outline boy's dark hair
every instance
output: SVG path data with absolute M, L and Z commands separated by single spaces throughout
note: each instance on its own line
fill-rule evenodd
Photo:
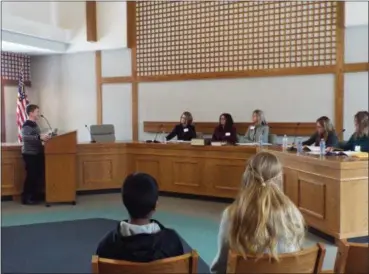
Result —
M 32 112 L 33 112 L 37 109 L 39 109 L 39 106 L 34 104 L 30 104 L 26 106 L 26 114 L 28 115 Z
M 122 190 L 121 189 L 122 199 L 123 203 L 127 210 L 131 218 L 136 219 L 141 219 L 148 218 L 150 213 L 155 210 L 158 199 L 159 194 L 158 185 L 155 179 L 151 175 L 143 173 L 135 173 L 128 176 L 123 183 Z

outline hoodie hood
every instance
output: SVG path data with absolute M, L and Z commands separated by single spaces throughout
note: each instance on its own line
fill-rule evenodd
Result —
M 183 246 L 180 238 L 174 230 L 166 228 L 156 220 L 151 220 L 149 224 L 140 226 L 131 224 L 126 220 L 118 223 L 115 229 L 108 233 L 100 243 L 96 252 L 98 256 L 105 258 L 135 262 L 149 262 L 175 256 L 183 255 Z
M 160 226 L 157 222 L 152 220 L 149 224 L 143 225 L 137 225 L 131 224 L 127 221 L 122 221 L 120 224 L 120 232 L 121 236 L 126 237 L 135 235 L 140 234 L 152 234 L 157 233 L 161 230 Z

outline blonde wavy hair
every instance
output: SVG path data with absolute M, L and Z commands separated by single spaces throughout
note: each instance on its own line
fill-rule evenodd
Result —
M 334 127 L 330 119 L 326 116 L 322 116 L 315 121 L 320 124 L 320 125 L 324 130 L 323 136 L 324 136 L 325 141 L 326 141 L 330 132 L 334 132 Z
M 282 238 L 288 244 L 302 248 L 305 235 L 305 226 L 303 216 L 290 199 L 283 193 L 282 186 L 283 179 L 281 163 L 274 154 L 267 152 L 261 152 L 250 158 L 243 176 L 243 186 L 238 196 L 235 200 L 228 208 L 229 220 L 230 226 L 228 238 L 231 249 L 246 258 L 246 255 L 262 256 L 265 253 L 269 253 L 272 258 L 278 261 L 278 254 L 277 247 L 278 243 Z
M 253 115 L 255 114 L 258 118 L 258 123 L 256 124 L 261 125 L 267 125 L 267 122 L 263 111 L 258 109 L 257 109 L 253 111 Z

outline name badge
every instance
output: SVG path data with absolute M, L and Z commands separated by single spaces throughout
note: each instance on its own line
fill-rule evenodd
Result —
M 188 128 L 184 128 L 183 130 L 184 132 L 188 132 L 189 131 Z
M 230 132 L 226 132 L 225 135 L 226 136 L 230 136 L 232 134 Z
M 355 146 L 355 152 L 361 152 L 361 147 L 359 146 Z
M 253 130 L 255 129 L 255 126 L 250 126 L 250 129 Z

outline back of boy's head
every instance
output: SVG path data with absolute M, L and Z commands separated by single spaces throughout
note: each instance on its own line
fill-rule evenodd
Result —
M 158 185 L 155 179 L 151 175 L 143 173 L 135 173 L 126 177 L 125 182 L 124 180 L 121 193 L 123 203 L 132 219 L 140 219 L 149 218 L 152 212 L 155 210 L 158 199 L 159 194 Z

